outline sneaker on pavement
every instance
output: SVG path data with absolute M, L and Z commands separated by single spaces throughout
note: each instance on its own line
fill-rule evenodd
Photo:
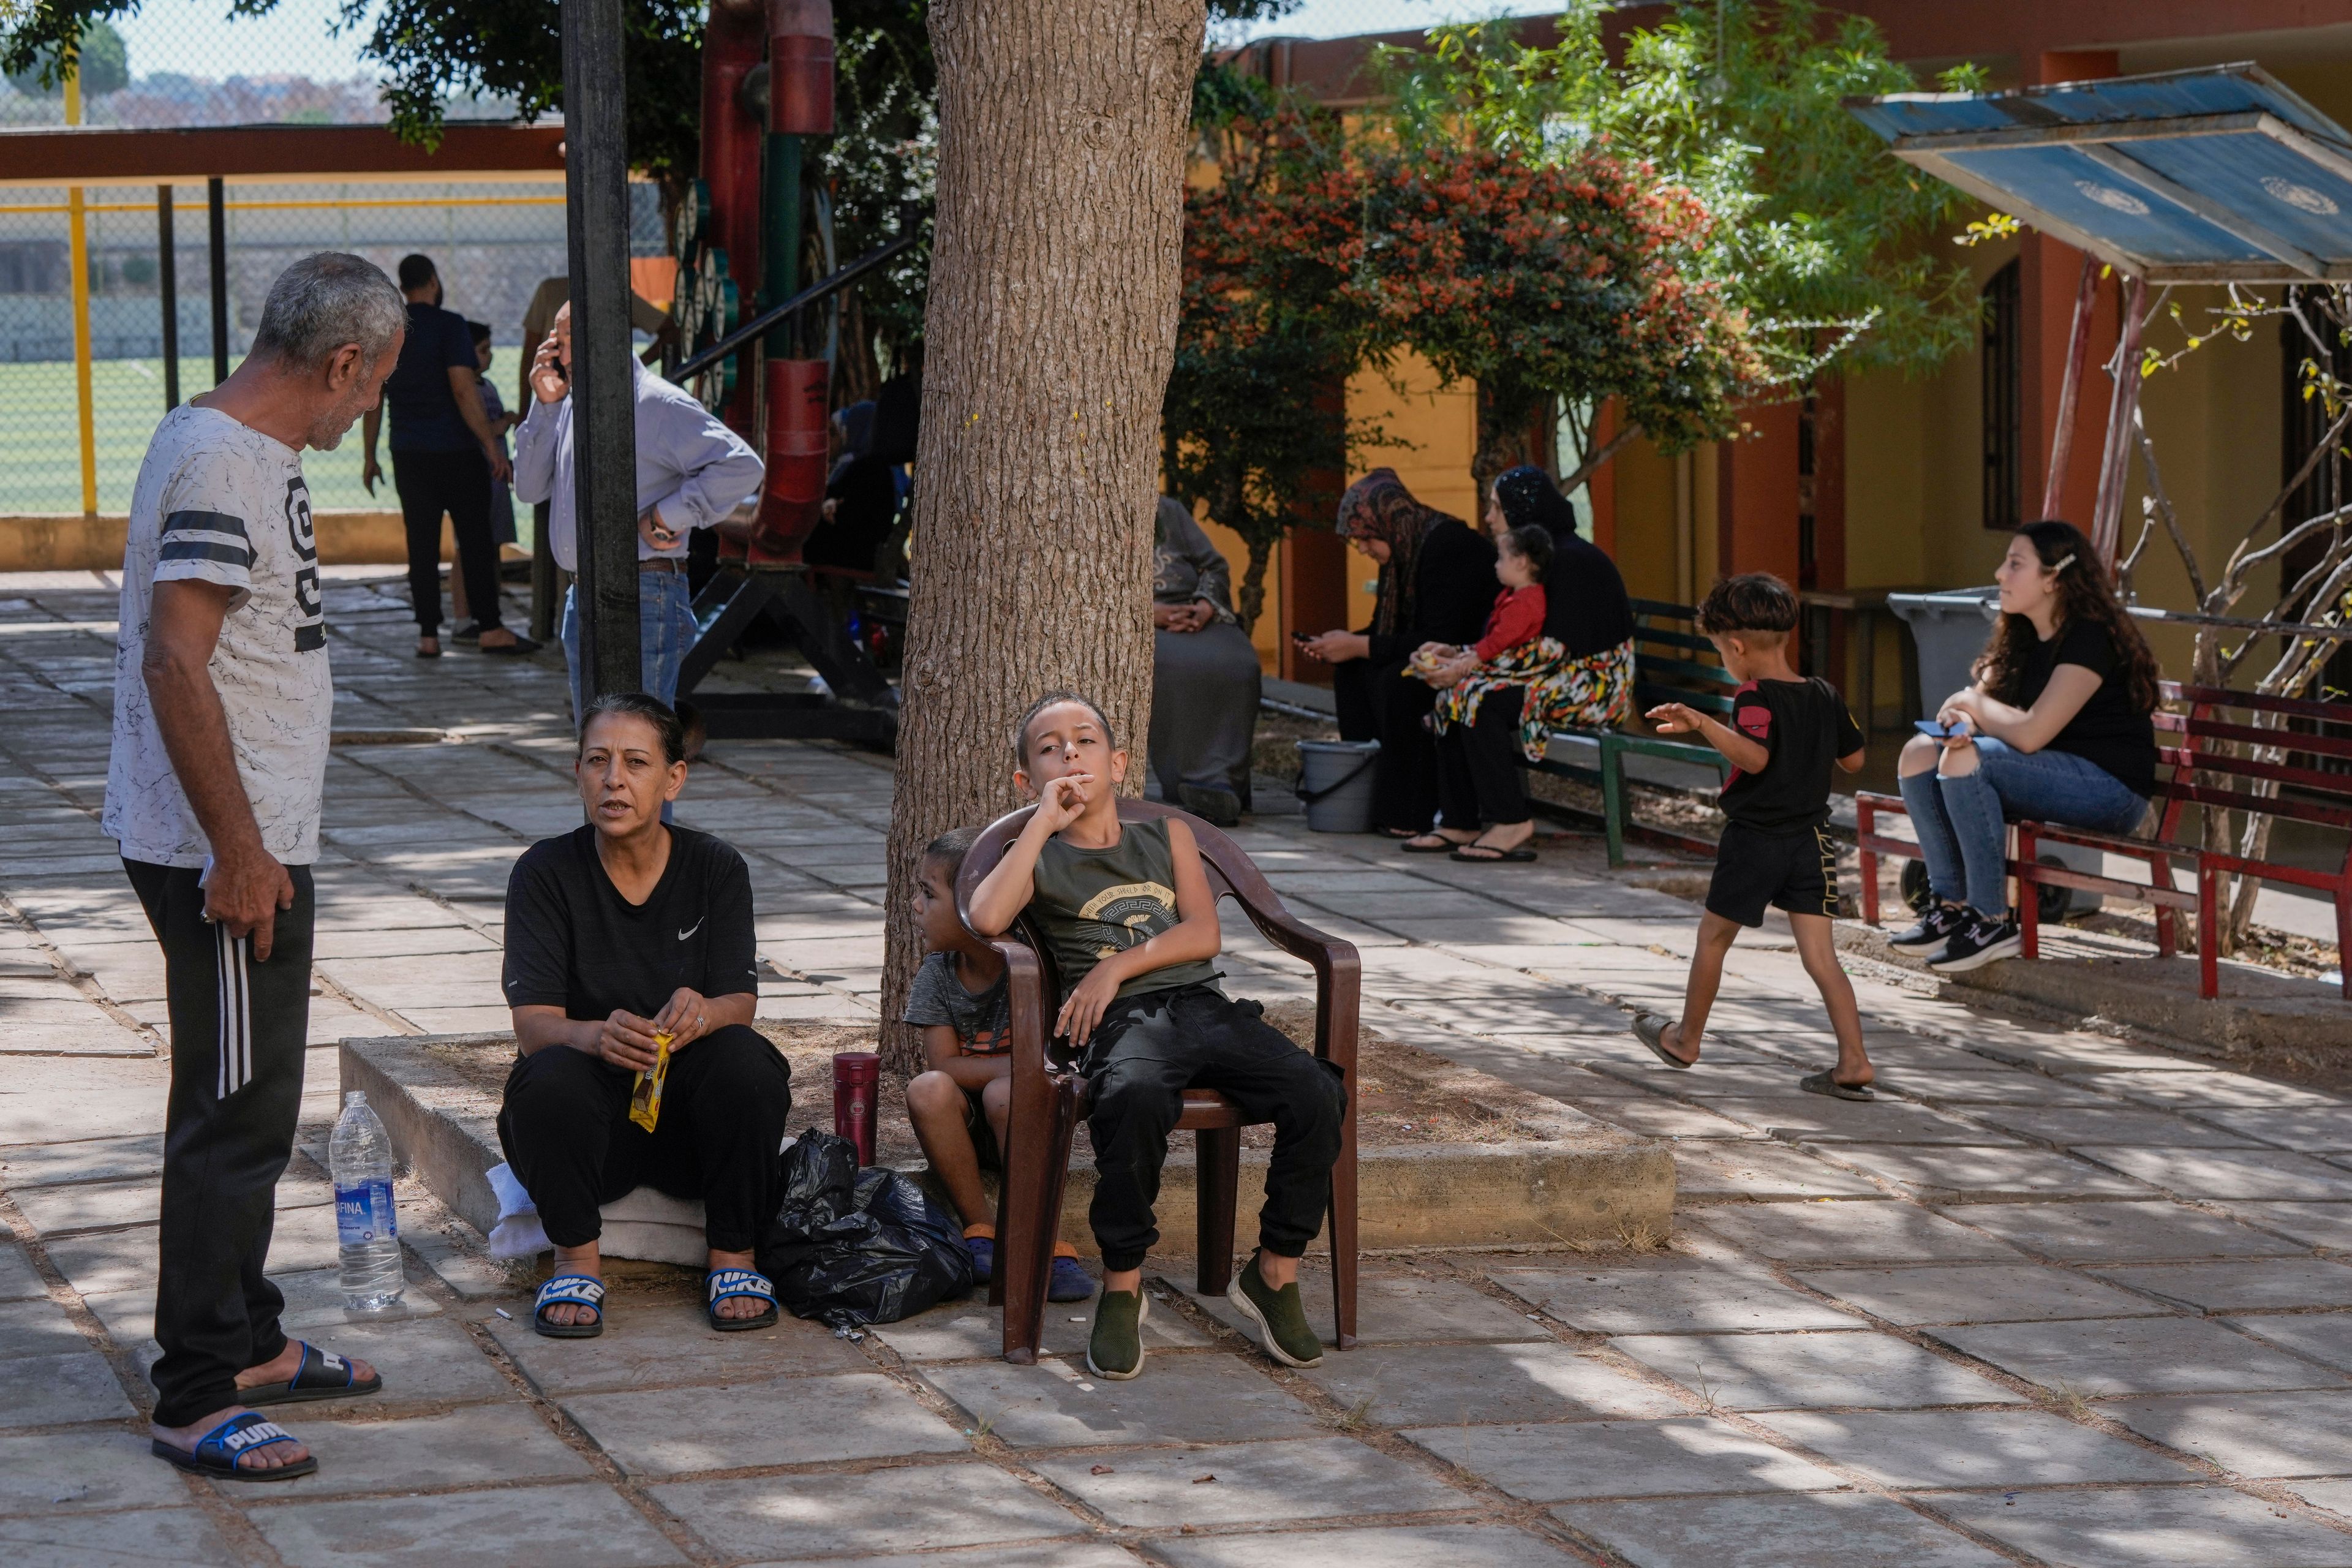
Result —
M 1228 1300 L 1257 1326 L 1264 1347 L 1275 1360 L 1291 1367 L 1310 1368 L 1320 1365 L 1325 1349 L 1307 1321 L 1298 1287 L 1296 1280 L 1277 1290 L 1266 1284 L 1260 1273 L 1256 1255 L 1234 1275 L 1226 1293 Z
M 1973 917 L 1966 927 L 1950 937 L 1941 952 L 1928 961 L 1928 967 L 1936 973 L 1953 973 L 1969 972 L 1996 961 L 2017 956 L 2021 948 L 2021 935 L 2017 922 L 2005 915 L 1998 918 Z
M 1939 947 L 1969 922 L 1969 914 L 1964 906 L 1937 903 L 1925 911 L 1914 925 L 1888 939 L 1889 945 L 1899 951 L 1927 950 Z
M 1148 1312 L 1148 1303 L 1141 1291 L 1104 1291 L 1098 1302 L 1087 1354 L 1087 1366 L 1095 1374 L 1116 1382 L 1132 1379 L 1139 1373 L 1145 1354 L 1140 1337 L 1140 1326 Z

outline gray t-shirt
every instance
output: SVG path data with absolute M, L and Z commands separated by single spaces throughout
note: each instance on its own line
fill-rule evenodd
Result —
M 969 992 L 956 974 L 952 955 L 934 952 L 924 958 L 911 984 L 901 1021 L 916 1026 L 948 1026 L 955 1030 L 963 1055 L 1000 1055 L 1010 1048 L 1009 996 L 1005 975 L 1001 971 L 994 982 L 979 993 Z

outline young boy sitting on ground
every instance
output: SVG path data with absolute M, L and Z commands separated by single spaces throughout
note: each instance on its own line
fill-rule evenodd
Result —
M 1721 837 L 1679 1023 L 1645 1011 L 1636 1016 L 1633 1031 L 1669 1067 L 1686 1069 L 1696 1064 L 1726 957 L 1740 927 L 1759 927 L 1768 903 L 1787 912 L 1802 964 L 1822 995 L 1839 1045 L 1836 1066 L 1801 1079 L 1804 1090 L 1850 1100 L 1871 1100 L 1874 1069 L 1865 1054 L 1855 995 L 1836 955 L 1831 924 L 1837 911 L 1836 849 L 1826 833 L 1832 764 L 1853 773 L 1864 763 L 1864 737 L 1833 689 L 1819 679 L 1801 678 L 1787 659 L 1787 642 L 1797 623 L 1798 599 L 1786 584 L 1768 574 L 1746 574 L 1717 582 L 1697 612 L 1697 625 L 1717 649 L 1725 668 L 1739 681 L 1730 727 L 1678 702 L 1655 707 L 1647 714 L 1662 733 L 1696 732 L 1735 765 L 1718 800 L 1727 823 Z
M 979 1280 L 992 1279 L 995 1229 L 980 1175 L 982 1163 L 1000 1169 L 1011 1095 L 1010 1016 L 1004 962 L 994 951 L 971 935 L 957 914 L 954 880 L 978 832 L 959 827 L 926 847 L 914 905 L 928 952 L 911 984 L 901 1021 L 920 1028 L 929 1069 L 908 1083 L 906 1098 L 911 1125 L 931 1167 L 946 1186 L 961 1219 Z M 1053 1301 L 1077 1301 L 1093 1295 L 1093 1285 L 1068 1243 L 1056 1241 L 1047 1295 Z
M 1152 1211 L 1168 1143 L 1187 1087 L 1214 1088 L 1231 1098 L 1251 1121 L 1272 1121 L 1276 1130 L 1257 1249 L 1226 1292 L 1276 1360 L 1297 1368 L 1319 1365 L 1324 1348 L 1307 1322 L 1297 1281 L 1298 1259 L 1323 1224 L 1343 1126 L 1344 1093 L 1335 1071 L 1265 1023 L 1258 1004 L 1229 1000 L 1216 984 L 1220 934 L 1214 901 L 1191 827 L 1178 817 L 1122 824 L 1116 805 L 1129 762 L 1097 705 L 1072 692 L 1053 692 L 1035 702 L 1014 731 L 1015 784 L 1039 804 L 1022 834 L 973 894 L 969 913 L 974 930 L 994 936 L 1027 910 L 1051 951 L 1065 991 L 1054 1030 L 1081 1052 L 1098 1177 L 1089 1218 L 1106 1270 L 1087 1358 L 1091 1371 L 1112 1381 L 1135 1377 L 1143 1364 L 1141 1264 L 1157 1236 Z

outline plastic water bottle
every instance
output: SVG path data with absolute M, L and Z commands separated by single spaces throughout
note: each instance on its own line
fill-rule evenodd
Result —
M 367 1103 L 362 1091 L 347 1092 L 345 1107 L 331 1134 L 329 1153 L 339 1234 L 341 1287 L 347 1309 L 376 1311 L 399 1301 L 404 1288 L 393 1189 L 394 1165 L 392 1145 L 383 1125 Z

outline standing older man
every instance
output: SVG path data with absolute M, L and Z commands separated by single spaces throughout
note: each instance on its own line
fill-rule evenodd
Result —
M 715 523 L 760 489 L 764 467 L 745 442 L 691 395 L 633 361 L 642 688 L 666 704 L 674 704 L 681 664 L 696 633 L 686 567 L 688 532 Z M 557 564 L 575 573 L 577 558 L 572 405 L 570 399 L 571 325 L 569 303 L 558 310 L 551 332 L 537 351 L 529 378 L 532 402 L 515 439 L 514 486 L 517 498 L 530 503 L 548 500 L 550 541 Z M 583 708 L 577 587 L 567 593 L 562 618 L 562 638 L 570 669 L 575 723 Z
M 376 399 L 397 357 L 406 321 L 404 298 L 378 268 L 356 256 L 321 252 L 290 266 L 270 289 L 250 353 L 221 385 L 167 415 L 153 435 L 133 491 L 121 593 L 111 757 L 103 818 L 164 952 L 173 1049 L 162 1188 L 152 1450 L 182 1468 L 238 1480 L 280 1480 L 317 1469 L 304 1446 L 248 1406 L 382 1386 L 372 1367 L 287 1340 L 279 1326 L 282 1294 L 265 1275 L 277 1182 L 290 1155 L 301 1095 L 313 928 L 312 884 L 332 700 L 320 583 L 301 448 L 331 449 Z

